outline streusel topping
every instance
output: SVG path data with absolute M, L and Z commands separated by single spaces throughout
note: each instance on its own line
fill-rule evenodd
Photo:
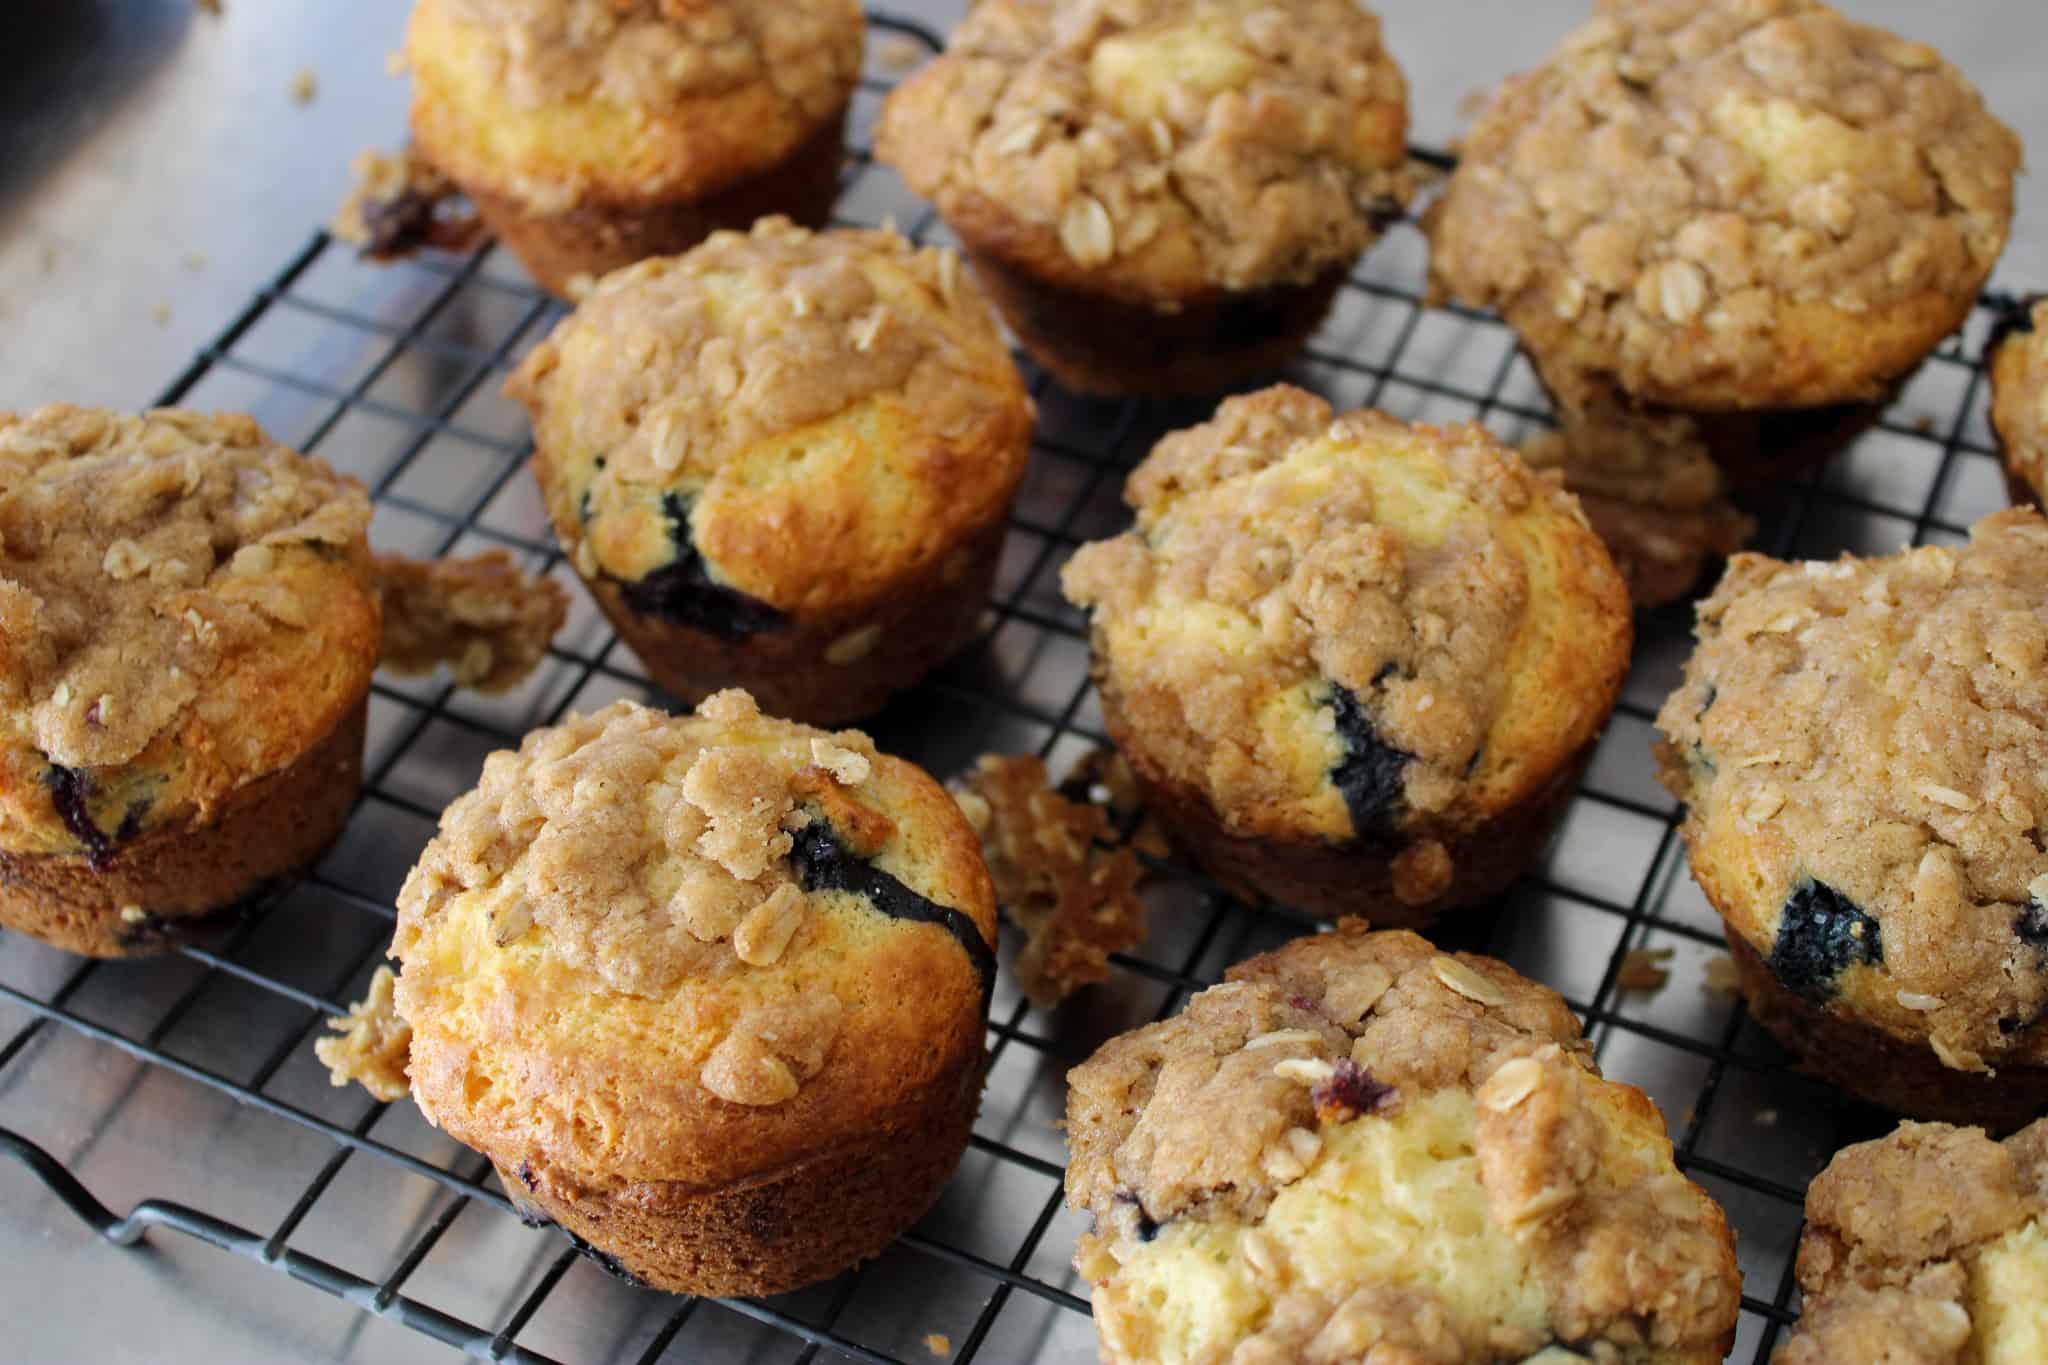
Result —
M 1686 832 L 1697 860 L 1739 832 L 1771 918 L 1747 928 L 1755 949 L 1768 956 L 1781 933 L 1775 907 L 1803 888 L 1823 888 L 1873 924 L 1855 970 L 1880 973 L 1858 988 L 1858 1013 L 1901 1038 L 1926 1038 L 1947 1066 L 1980 1071 L 2011 1055 L 2042 1056 L 2039 1022 L 2048 1007 L 2048 860 L 2040 844 L 2048 792 L 2048 524 L 2033 510 L 2011 510 L 1980 520 L 1965 547 L 1924 546 L 1881 558 L 1794 563 L 1738 554 L 1720 585 L 1699 607 L 1697 649 L 1658 718 L 1662 779 L 1689 807 Z
M 1988 274 L 2006 239 L 2021 148 L 1965 79 L 1931 49 L 1847 19 L 1816 0 L 1601 0 L 1595 19 L 1568 38 L 1546 67 L 1508 80 L 1473 127 L 1435 227 L 1432 270 L 1463 297 L 1514 314 L 1524 308 L 1555 316 L 1629 393 L 1735 374 L 1768 381 L 1781 305 L 1819 305 L 1870 317 L 1917 295 L 1969 298 Z
M 2039 499 L 2048 487 L 2048 299 L 2035 300 L 2018 315 L 1988 358 L 1991 369 L 1991 419 L 2003 445 L 2006 464 L 2032 488 Z
M 1903 1365 L 2014 1365 L 2041 1359 L 2048 1340 L 2042 1293 L 2048 1286 L 2048 1241 L 2040 1222 L 2048 1207 L 2048 1122 L 2038 1122 L 2000 1143 L 1976 1129 L 1906 1122 L 1885 1138 L 1845 1148 L 1810 1185 L 1797 1266 L 1804 1306 L 1800 1321 L 1774 1358 L 1775 1365 L 1832 1365 L 1852 1361 L 1883 1361 Z
M 817 119 L 837 108 L 856 73 L 846 69 L 844 53 L 858 53 L 862 19 L 854 0 L 433 0 L 493 35 L 491 82 L 516 105 L 529 108 L 591 97 L 634 109 L 665 110 L 687 99 L 715 95 L 761 81 L 771 85 L 790 105 Z
M 1381 44 L 1379 20 L 1352 0 L 985 0 L 954 31 L 945 53 L 892 95 L 877 133 L 877 152 L 950 219 L 977 202 L 989 202 L 1057 244 L 1074 273 L 1095 272 L 1107 288 L 1173 296 L 1219 286 L 1237 291 L 1307 279 L 1361 252 L 1407 201 L 1405 81 Z
M 253 419 L 165 409 L 132 418 L 56 404 L 25 416 L 0 413 L 0 705 L 9 731 L 68 769 L 127 763 L 209 695 L 224 671 L 278 632 L 306 631 L 322 617 L 337 578 L 367 584 L 368 499 L 359 483 L 267 439 Z
M 1226 983 L 1195 995 L 1178 1017 L 1114 1039 L 1069 1076 L 1067 1201 L 1095 1218 L 1075 1263 L 1096 1284 L 1096 1317 L 1124 1359 L 1377 1359 L 1373 1346 L 1447 1365 L 1523 1358 L 1558 1340 L 1708 1347 L 1733 1326 L 1737 1287 L 1724 1221 L 1709 1199 L 1675 1171 L 1657 1113 L 1636 1093 L 1598 1078 L 1572 1013 L 1555 994 L 1488 958 L 1441 953 L 1412 933 L 1369 933 L 1355 919 L 1233 968 Z M 1170 1325 L 1176 1299 L 1208 1287 L 1150 1275 L 1160 1261 L 1233 1280 L 1206 1299 L 1186 1340 Z M 1217 1321 L 1241 1319 L 1242 1335 L 1217 1338 Z
M 1160 706 L 1163 724 L 1146 727 L 1146 749 L 1170 771 L 1201 784 L 1219 810 L 1289 807 L 1340 836 L 1353 831 L 1327 775 L 1344 755 L 1331 682 L 1370 702 L 1379 740 L 1409 756 L 1399 783 L 1409 809 L 1442 811 L 1461 791 L 1506 687 L 1508 656 L 1525 619 L 1531 589 L 1520 547 L 1501 519 L 1542 504 L 1576 520 L 1571 500 L 1477 427 L 1414 428 L 1369 410 L 1334 418 L 1328 403 L 1300 390 L 1283 387 L 1225 401 L 1211 421 L 1166 437 L 1130 478 L 1126 495 L 1137 511 L 1135 530 L 1077 551 L 1062 574 L 1065 594 L 1113 635 L 1107 669 L 1132 724 Z M 1263 743 L 1277 700 L 1299 694 L 1301 719 L 1315 731 L 1304 765 L 1283 761 Z
M 866 550 L 864 564 L 820 560 L 810 587 L 835 590 L 888 554 L 902 556 L 910 525 L 978 524 L 1007 497 L 1021 468 L 1030 407 L 991 314 L 950 250 L 916 248 L 893 231 L 845 230 L 815 233 L 769 217 L 746 233 L 720 232 L 683 256 L 650 260 L 609 275 L 520 367 L 507 389 L 532 411 L 573 522 L 582 526 L 581 568 L 635 581 L 674 555 L 668 528 L 681 506 L 692 505 L 698 546 L 714 561 L 738 558 L 738 545 L 766 534 L 757 517 L 736 515 L 793 479 L 802 480 L 821 524 L 782 527 L 793 544 L 854 536 Z M 909 415 L 922 439 L 868 449 L 824 434 L 819 425 L 881 400 Z M 845 498 L 825 489 L 849 484 Z

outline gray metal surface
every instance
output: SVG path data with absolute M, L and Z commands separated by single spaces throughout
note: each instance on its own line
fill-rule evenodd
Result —
M 0 408 L 64 398 L 131 406 L 147 400 L 291 257 L 340 195 L 352 151 L 399 136 L 404 88 L 383 72 L 403 22 L 404 0 L 230 1 L 219 19 L 166 0 L 16 0 L 0 12 Z M 1650 1091 L 1739 1229 L 1752 1304 L 1734 1359 L 1751 1360 L 1783 1295 L 1800 1188 L 1836 1145 L 1874 1124 L 1778 1071 L 1776 1051 L 1701 981 L 1717 929 L 1667 832 L 1670 802 L 1649 778 L 1647 722 L 1684 655 L 1683 611 L 1650 617 L 1627 698 L 1544 873 L 1517 892 L 1497 919 L 1453 930 L 1557 987 L 1593 1018 L 1606 1069 Z M 679 1301 L 618 1285 L 497 1210 L 366 1151 L 349 1157 L 299 1218 L 294 1206 L 340 1150 L 329 1137 L 64 1026 L 43 1026 L 0 1066 L 0 1122 L 40 1142 L 117 1211 L 150 1196 L 180 1200 L 377 1283 L 394 1275 L 423 1236 L 441 1229 L 400 1287 L 405 1296 L 496 1332 L 556 1273 L 516 1345 L 564 1361 L 636 1360 L 674 1320 Z M 189 957 L 96 968 L 60 1004 L 73 1018 L 240 1083 L 261 1075 L 260 1096 L 468 1178 L 475 1166 L 413 1111 L 329 1088 L 309 1046 L 315 999 L 351 999 L 386 928 L 380 915 L 444 802 L 469 785 L 495 737 L 644 688 L 580 597 L 559 658 L 510 699 L 447 698 L 432 684 L 379 688 L 370 755 L 382 775 L 340 850 L 220 965 Z M 372 536 L 391 549 L 508 542 L 543 557 L 548 535 L 532 490 L 510 470 L 526 433 L 496 378 L 548 317 L 505 260 L 450 283 L 451 261 L 378 269 L 326 250 L 200 382 L 188 402 L 251 411 L 275 431 L 386 487 Z M 987 1312 L 981 1361 L 1089 1359 L 1090 1325 L 1058 1300 L 1076 1222 L 1054 1206 L 1062 1070 L 1111 1034 L 1178 1005 L 1179 985 L 1293 933 L 1287 921 L 1213 906 L 1193 881 L 1168 877 L 1154 887 L 1154 938 L 1111 981 L 1047 1016 L 998 996 L 997 1057 L 975 1151 L 914 1244 L 852 1278 L 777 1302 L 777 1310 L 883 1355 L 925 1360 L 928 1332 L 964 1347 Z M 449 1348 L 269 1270 L 172 1233 L 130 1251 L 101 1244 L 23 1171 L 0 1165 L 0 1298 L 10 1359 L 399 1361 L 448 1359 Z M 918 701 L 883 716 L 877 738 L 945 773 L 985 748 L 1050 748 L 1055 768 L 1082 749 L 1099 721 L 1084 688 L 1085 652 L 1054 584 L 1067 545 L 1122 525 L 1116 485 L 1152 434 L 1200 414 L 1189 407 L 1117 408 L 1041 391 L 1046 437 L 1024 491 L 989 640 Z M 2001 500 L 1970 369 L 1938 360 L 1911 384 L 1895 417 L 1818 481 L 1764 504 L 1767 538 L 1805 555 L 1942 538 Z M 1500 328 L 1414 308 L 1420 244 L 1404 231 L 1375 253 L 1298 377 L 1337 398 L 1436 421 L 1481 414 L 1511 437 L 1540 400 Z M 1420 141 L 1454 133 L 1458 98 L 1538 54 L 1582 9 L 1576 2 L 1448 6 L 1408 0 L 1378 6 L 1415 87 Z M 1948 50 L 2022 133 L 2048 128 L 2048 92 L 2028 69 L 2048 20 L 2029 0 L 1947 9 L 1890 1 L 1850 7 Z M 705 1304 L 678 1327 L 665 1359 L 794 1360 L 803 1343 L 722 1306 Z M 48 1004 L 78 964 L 15 936 L 0 936 L 0 986 Z M 2048 197 L 2030 184 L 2001 284 L 2048 282 Z M 1614 993 L 1615 954 L 1636 942 L 1674 948 L 1672 983 L 1651 996 Z M 919 209 L 884 172 L 866 171 L 847 196 L 850 217 L 918 222 Z M 0 999 L 0 1048 L 32 1024 L 29 1007 Z M 288 92 L 300 67 L 316 72 L 320 92 L 303 107 Z M 1007 1266 L 1029 1283 L 1014 1289 L 961 1257 Z M 898 10 L 944 22 L 952 3 Z

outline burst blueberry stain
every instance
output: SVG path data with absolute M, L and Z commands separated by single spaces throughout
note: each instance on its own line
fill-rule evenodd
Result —
M 974 922 L 961 911 L 935 903 L 845 847 L 823 819 L 816 818 L 794 833 L 790 857 L 800 886 L 807 892 L 839 891 L 864 897 L 878 912 L 891 918 L 937 924 L 959 942 L 979 978 L 984 1009 L 991 995 L 996 967 L 994 954 Z
M 1334 681 L 1331 685 L 1337 732 L 1344 746 L 1344 755 L 1330 771 L 1330 778 L 1345 801 L 1356 835 L 1362 838 L 1392 834 L 1402 811 L 1403 774 L 1413 755 L 1384 741 L 1355 693 Z
M 2019 910 L 2014 919 L 2014 933 L 2025 943 L 2038 951 L 2048 952 L 2048 906 L 2044 906 L 2040 901 L 2032 898 Z
M 1878 965 L 1883 959 L 1879 924 L 1838 891 L 1817 880 L 1804 880 L 1793 888 L 1782 909 L 1779 929 L 1767 963 L 1775 978 L 1788 989 L 1812 1002 L 1824 1002 L 1834 996 L 1840 974 L 1853 965 Z
M 679 494 L 669 492 L 661 497 L 674 556 L 671 562 L 637 580 L 621 582 L 623 600 L 636 611 L 735 642 L 787 626 L 788 616 L 768 604 L 714 581 L 692 538 L 689 521 L 691 503 Z

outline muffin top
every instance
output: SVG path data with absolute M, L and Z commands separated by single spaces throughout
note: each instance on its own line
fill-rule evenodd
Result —
M 1133 761 L 1154 765 L 1169 781 L 1199 790 L 1234 832 L 1340 840 L 1462 828 L 1540 788 L 1604 723 L 1626 665 L 1631 633 L 1625 589 L 1610 559 L 1553 476 L 1538 476 L 1479 427 L 1411 427 L 1376 411 L 1333 416 L 1328 403 L 1300 390 L 1282 386 L 1225 401 L 1212 421 L 1166 437 L 1131 476 L 1125 494 L 1138 513 L 1134 530 L 1078 550 L 1062 576 L 1067 597 L 1091 611 L 1101 679 L 1134 739 Z
M 1786 987 L 1817 1003 L 1834 1002 L 1901 1039 L 1927 1042 L 1948 1067 L 1981 1072 L 2002 1062 L 2048 1058 L 2048 1040 L 2038 1026 L 2048 1009 L 2048 855 L 2040 847 L 2048 784 L 2048 527 L 2033 510 L 2006 510 L 1977 523 L 1963 548 L 1925 546 L 1882 558 L 1786 564 L 1755 553 L 1739 555 L 1698 611 L 1698 646 L 1658 718 L 1661 779 L 1689 807 L 1685 828 L 1695 874 L 1723 914 Z
M 396 1007 L 413 1030 L 409 1068 L 414 1097 L 431 1120 L 474 1148 L 526 1151 L 593 1182 L 670 1181 L 717 1183 L 785 1165 L 850 1128 L 895 1121 L 968 1050 L 977 1049 L 994 966 L 995 906 L 975 836 L 944 791 L 912 765 L 881 754 L 857 731 L 833 734 L 762 716 L 745 692 L 727 691 L 680 719 L 626 702 L 528 735 L 518 751 L 491 755 L 476 789 L 453 803 L 398 898 Z
M 1077 1248 L 1076 1267 L 1095 1283 L 1094 1310 L 1106 1360 L 1176 1362 L 1382 1359 L 1482 1365 L 1510 1359 L 1717 1363 L 1732 1340 L 1740 1291 L 1731 1238 L 1719 1207 L 1676 1171 L 1660 1115 L 1641 1091 L 1599 1077 L 1572 1013 L 1558 996 L 1490 958 L 1444 954 L 1409 932 L 1372 933 L 1353 920 L 1232 967 L 1227 983 L 1195 995 L 1180 1016 L 1114 1039 L 1069 1075 L 1067 1203 L 1095 1219 Z
M 365 534 L 371 512 L 362 485 L 269 440 L 251 418 L 164 409 L 133 417 L 56 404 L 26 415 L 0 413 L 0 846 L 14 852 L 80 854 L 103 861 L 121 840 L 180 821 L 203 821 L 237 787 L 290 765 L 345 717 L 367 688 L 379 648 L 379 614 Z
M 1156 301 L 1303 281 L 1354 258 L 1406 204 L 1406 83 L 1381 44 L 1379 20 L 1352 0 L 983 0 L 953 33 L 945 53 L 891 94 L 876 133 L 877 155 L 937 206 L 963 240 L 1054 281 L 1122 297 Z
M 1598 0 L 1596 18 L 1568 38 L 1546 66 L 1505 82 L 1463 142 L 1461 165 L 1432 220 L 1432 273 L 1456 295 L 1500 310 L 1544 360 L 1554 388 L 1609 381 L 1639 399 L 1694 408 L 1805 406 L 1873 397 L 1962 320 L 2005 244 L 2020 144 L 1985 108 L 1976 90 L 1932 49 L 1855 22 L 1812 0 Z
M 632 605 L 716 630 L 722 620 L 739 634 L 869 601 L 954 552 L 960 538 L 999 519 L 1027 461 L 1033 409 L 986 304 L 952 252 L 914 248 L 897 233 L 853 229 L 814 233 L 772 217 L 745 234 L 723 231 L 683 256 L 649 260 L 609 275 L 518 369 L 507 388 L 533 414 L 543 485 L 565 547 L 586 577 L 619 581 Z
M 856 0 L 418 0 L 407 33 L 406 58 L 414 80 L 413 130 L 437 167 L 466 186 L 483 185 L 518 196 L 536 212 L 562 212 L 588 200 L 617 203 L 708 194 L 782 159 L 843 109 L 859 76 L 865 25 Z
M 1989 353 L 1991 388 L 1990 418 L 2002 443 L 2006 465 L 2040 498 L 2048 487 L 2048 299 L 2035 299 L 2022 306 L 1995 337 Z
M 1885 1138 L 1841 1150 L 1809 1188 L 1798 1265 L 1804 1312 L 1773 1365 L 1822 1365 L 1879 1360 L 1900 1365 L 2018 1365 L 2048 1359 L 2048 1237 L 2041 1220 L 2048 1211 L 2048 1120 L 1996 1143 L 1978 1129 L 1907 1122 Z

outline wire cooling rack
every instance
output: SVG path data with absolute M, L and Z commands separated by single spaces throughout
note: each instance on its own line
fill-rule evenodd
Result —
M 1100 984 L 1051 1013 L 1030 1009 L 1005 976 L 991 1010 L 989 1082 L 969 1154 L 935 1210 L 886 1254 L 831 1282 L 766 1301 L 675 1298 L 610 1280 L 555 1236 L 520 1224 L 485 1162 L 427 1127 L 413 1108 L 329 1087 L 310 1044 L 363 987 L 389 937 L 393 895 L 447 802 L 474 782 L 484 756 L 572 709 L 660 696 L 578 590 L 576 610 L 542 670 L 514 695 L 483 699 L 434 682 L 376 682 L 364 792 L 338 848 L 219 941 L 145 962 L 85 963 L 13 935 L 0 938 L 0 1143 L 108 1240 L 125 1245 L 160 1227 L 237 1254 L 480 1358 L 525 1361 L 1052 1361 L 1093 1357 L 1086 1291 L 1067 1266 L 1079 1220 L 1061 1205 L 1063 1073 L 1111 1035 L 1171 1013 L 1230 964 L 1301 932 L 1300 921 L 1231 901 L 1186 868 L 1163 867 L 1148 888 L 1151 937 Z M 1561 991 L 1585 1020 L 1607 1074 L 1648 1090 L 1670 1121 L 1681 1165 L 1723 1203 L 1738 1231 L 1746 1289 L 1735 1360 L 1765 1362 L 1795 1299 L 1791 1268 L 1805 1184 L 1840 1145 L 1884 1132 L 1890 1121 L 1795 1075 L 1734 999 L 1706 988 L 1720 926 L 1686 874 L 1672 803 L 1651 776 L 1651 719 L 1688 653 L 1689 607 L 1644 614 L 1625 696 L 1546 862 L 1490 911 L 1444 925 L 1441 942 L 1493 953 Z M 497 252 L 374 267 L 317 233 L 156 401 L 254 413 L 272 433 L 365 479 L 377 499 L 374 541 L 413 554 L 503 546 L 572 586 L 529 478 L 525 417 L 496 391 L 510 366 L 562 311 Z M 1088 680 L 1084 622 L 1058 595 L 1057 570 L 1075 544 L 1122 529 L 1121 477 L 1161 433 L 1204 417 L 1206 404 L 1106 403 L 1070 396 L 1027 365 L 1042 424 L 979 641 L 869 726 L 880 744 L 945 775 L 987 750 L 1041 752 L 1057 770 L 1106 738 Z M 1989 304 L 1907 386 L 1890 415 L 1847 453 L 1755 501 L 1766 549 L 1810 558 L 1961 540 L 1968 522 L 2004 503 L 1975 356 L 1995 312 Z M 1477 419 L 1514 441 L 1547 423 L 1545 401 L 1511 334 L 1489 314 L 1421 306 L 1422 241 L 1403 228 L 1370 253 L 1291 377 L 1335 401 L 1429 421 Z M 923 26 L 875 15 L 873 53 L 857 102 L 842 211 L 847 222 L 895 221 L 920 240 L 947 241 L 942 227 L 864 149 L 881 95 L 938 41 Z M 365 1337 L 355 1314 L 347 1331 L 296 1345 L 324 1358 L 388 1360 L 404 1334 Z M 1652 992 L 1623 989 L 1620 970 L 1631 949 L 1668 949 L 1669 983 Z M 140 1200 L 125 1217 L 108 1212 L 100 1198 Z

